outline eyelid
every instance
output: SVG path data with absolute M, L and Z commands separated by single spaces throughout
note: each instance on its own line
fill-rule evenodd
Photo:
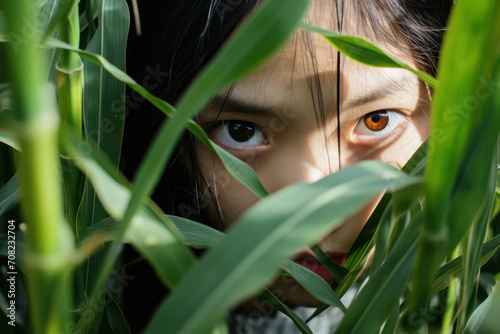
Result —
M 251 121 L 252 119 L 267 118 L 271 117 L 280 116 L 273 113 L 267 112 L 257 109 L 253 109 L 253 107 L 249 107 L 248 110 L 243 110 L 233 109 L 229 106 L 225 105 L 223 107 L 211 108 L 206 108 L 198 114 L 200 117 L 212 119 L 222 119 L 242 120 L 246 120 Z
M 210 123 L 209 127 L 206 131 L 210 139 L 220 146 L 228 151 L 231 151 L 234 155 L 238 155 L 242 156 L 253 150 L 267 146 L 269 142 L 268 138 L 260 128 L 259 126 L 251 122 L 240 120 L 231 120 L 227 121 L 219 120 Z M 234 122 L 251 123 L 255 128 L 255 132 L 253 137 L 246 142 L 247 143 L 261 139 L 265 142 L 254 144 L 248 145 L 244 145 L 245 141 L 240 143 L 243 145 L 234 145 L 229 142 L 235 139 L 229 138 L 223 138 L 231 135 L 227 132 L 226 125 L 230 125 L 230 122 Z M 214 132 L 220 129 L 217 134 Z M 255 138 L 254 139 L 254 135 L 259 137 Z

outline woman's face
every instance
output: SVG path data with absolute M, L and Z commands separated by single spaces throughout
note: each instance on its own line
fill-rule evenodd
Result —
M 319 35 L 311 35 L 307 39 L 304 32 L 298 32 L 272 59 L 253 73 L 234 85 L 233 89 L 221 91 L 200 116 L 199 121 L 204 124 L 211 139 L 226 150 L 247 163 L 255 170 L 266 189 L 272 193 L 292 184 L 303 182 L 309 183 L 363 160 L 371 159 L 383 161 L 398 167 L 403 166 L 428 135 L 429 115 L 429 92 L 412 73 L 401 69 L 378 68 L 361 65 L 342 55 L 337 69 L 337 51 Z M 230 226 L 259 199 L 228 174 L 220 161 L 201 143 L 198 154 L 202 173 L 215 193 L 219 203 L 209 208 L 209 215 L 219 211 L 226 226 Z M 350 218 L 327 236 L 318 241 L 320 248 L 334 261 L 341 264 L 378 201 L 380 197 L 359 213 Z M 313 306 L 316 300 L 290 280 L 278 279 L 273 285 L 290 303 Z M 317 1 L 309 10 L 310 22 L 325 29 L 336 30 L 337 25 L 330 12 L 324 10 L 323 1 Z M 295 260 L 317 273 L 330 283 L 332 278 L 326 271 L 307 255 L 312 253 L 305 249 Z M 344 23 L 343 33 L 355 35 L 355 30 Z M 390 54 L 401 57 L 395 50 L 380 47 Z M 402 58 L 412 66 L 411 60 Z

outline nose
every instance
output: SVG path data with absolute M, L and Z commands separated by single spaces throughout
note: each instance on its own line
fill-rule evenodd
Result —
M 320 159 L 316 159 L 312 162 L 306 161 L 298 162 L 298 169 L 297 173 L 301 174 L 297 176 L 298 182 L 313 183 L 317 181 L 331 173 L 330 170 L 331 170 L 330 166 L 325 166 L 324 162 Z
M 291 149 L 281 153 L 276 159 L 274 165 L 273 179 L 266 185 L 271 192 L 273 192 L 290 185 L 298 183 L 313 183 L 328 175 L 336 172 L 339 168 L 339 162 L 337 150 L 334 145 L 319 145 L 311 145 L 301 145 L 301 147 L 295 146 Z M 275 172 L 277 167 L 280 172 Z

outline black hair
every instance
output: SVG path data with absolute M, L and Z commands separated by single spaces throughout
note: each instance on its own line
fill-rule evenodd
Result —
M 139 10 L 142 21 L 142 36 L 136 36 L 131 33 L 128 50 L 128 72 L 140 83 L 145 85 L 156 95 L 174 105 L 188 85 L 212 58 L 239 24 L 257 4 L 258 0 L 211 0 L 155 1 L 140 1 Z M 361 33 L 400 50 L 412 58 L 421 70 L 436 76 L 442 38 L 453 0 L 345 0 L 338 3 L 345 9 L 347 1 L 360 22 Z M 198 220 L 202 219 L 200 204 L 206 198 L 198 193 L 201 188 L 210 191 L 208 187 L 201 187 L 205 182 L 197 168 L 194 139 L 186 133 L 180 142 L 177 153 L 169 165 L 152 198 L 168 213 Z M 165 116 L 133 92 L 129 92 L 126 103 L 127 113 L 122 160 L 122 170 L 131 178 L 145 151 Z M 321 110 L 321 87 L 318 79 L 310 83 L 311 90 L 318 96 L 314 99 L 318 105 L 317 109 Z M 206 220 L 204 222 L 220 228 L 223 224 Z M 318 122 L 324 122 L 324 114 L 319 112 Z M 315 67 L 313 54 L 310 61 Z M 331 15 L 337 15 L 335 7 Z M 208 198 L 217 199 L 211 193 Z
M 152 84 L 152 93 L 174 105 L 188 85 L 195 78 L 228 38 L 242 20 L 252 9 L 258 1 L 254 0 L 166 1 L 149 1 L 140 1 L 139 9 L 142 20 L 142 36 L 130 36 L 128 50 L 128 73 L 140 83 L 146 83 L 146 78 L 156 77 L 158 85 Z M 154 200 L 168 213 L 200 221 L 200 207 L 199 184 L 203 183 L 192 153 L 195 149 L 194 139 L 186 133 L 177 148 L 177 153 L 169 165 L 153 196 Z M 126 105 L 126 126 L 123 145 L 122 169 L 126 175 L 132 178 L 145 151 L 165 116 L 133 92 L 128 91 Z
M 261 0 L 197 0 L 165 1 L 143 0 L 138 3 L 142 24 L 142 36 L 136 36 L 132 28 L 128 48 L 127 72 L 155 95 L 174 105 L 188 86 L 223 45 L 241 22 Z M 332 14 L 339 17 L 344 27 L 348 18 L 347 7 L 355 12 L 359 33 L 399 50 L 412 59 L 420 70 L 436 76 L 439 60 L 439 52 L 453 0 L 350 0 L 332 1 Z M 216 200 L 198 168 L 195 141 L 187 132 L 179 142 L 176 153 L 170 162 L 153 196 L 154 200 L 166 213 L 181 216 L 206 223 L 219 228 L 223 226 L 222 222 L 204 219 L 202 202 L 207 199 Z M 128 90 L 126 104 L 126 118 L 121 168 L 128 177 L 132 178 L 158 128 L 163 122 L 165 116 L 133 92 Z M 310 85 L 311 90 L 316 96 L 317 109 L 321 110 L 321 87 L 317 77 Z M 316 114 L 318 122 L 324 122 L 324 114 L 320 112 Z M 140 321 L 147 321 L 149 310 L 144 310 L 145 314 Z M 311 47 L 310 54 L 314 53 Z

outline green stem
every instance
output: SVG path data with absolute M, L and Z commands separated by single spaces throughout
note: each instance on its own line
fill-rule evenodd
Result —
M 62 124 L 77 138 L 82 138 L 83 122 L 83 91 L 84 87 L 83 70 L 83 64 L 79 56 L 76 52 L 61 49 L 59 61 L 56 66 L 57 73 L 59 106 Z M 66 209 L 66 216 L 79 244 L 81 237 L 78 232 L 77 223 L 77 215 L 82 196 L 82 187 L 83 175 L 73 164 L 69 159 L 62 158 L 61 162 L 63 173 L 64 189 Z M 80 39 L 80 28 L 78 3 L 76 3 L 70 12 L 69 16 L 63 19 L 59 27 L 60 35 L 60 39 L 74 47 L 79 49 Z M 84 300 L 83 296 L 85 276 L 86 272 L 82 267 L 77 267 L 73 273 L 74 295 L 74 299 L 77 304 Z
M 82 138 L 82 118 L 83 112 L 82 108 L 83 90 L 83 64 L 78 54 L 72 51 L 61 49 L 59 61 L 56 66 L 57 72 L 59 106 L 62 124 L 65 127 L 77 138 Z M 80 187 L 82 176 L 78 169 L 67 160 L 63 159 L 62 163 L 66 205 L 67 211 L 66 213 L 68 221 L 76 234 L 76 220 L 78 207 L 82 196 Z M 60 24 L 60 39 L 78 49 L 80 40 L 80 30 L 78 6 L 75 4 L 68 17 L 62 20 Z
M 56 66 L 57 70 L 59 103 L 63 125 L 69 126 L 70 130 L 77 138 L 81 138 L 82 132 L 82 107 L 83 85 L 83 65 L 78 54 L 72 51 L 61 49 L 59 61 Z M 71 12 L 71 14 L 60 23 L 60 39 L 78 49 L 80 41 L 80 31 L 78 7 L 76 4 Z
M 59 180 L 58 141 L 58 128 L 59 122 L 55 106 L 49 98 L 56 92 L 44 88 L 41 80 L 42 76 L 43 63 L 40 51 L 36 47 L 36 36 L 24 26 L 32 17 L 30 0 L 4 1 L 8 35 L 10 39 L 8 57 L 9 76 L 13 89 L 16 108 L 16 131 L 22 152 L 20 159 L 20 168 L 23 214 L 27 224 L 25 263 L 33 333 L 57 333 L 64 332 L 69 319 L 69 311 L 71 303 L 69 278 L 71 253 L 73 247 L 71 234 L 64 221 L 62 204 L 61 185 Z

